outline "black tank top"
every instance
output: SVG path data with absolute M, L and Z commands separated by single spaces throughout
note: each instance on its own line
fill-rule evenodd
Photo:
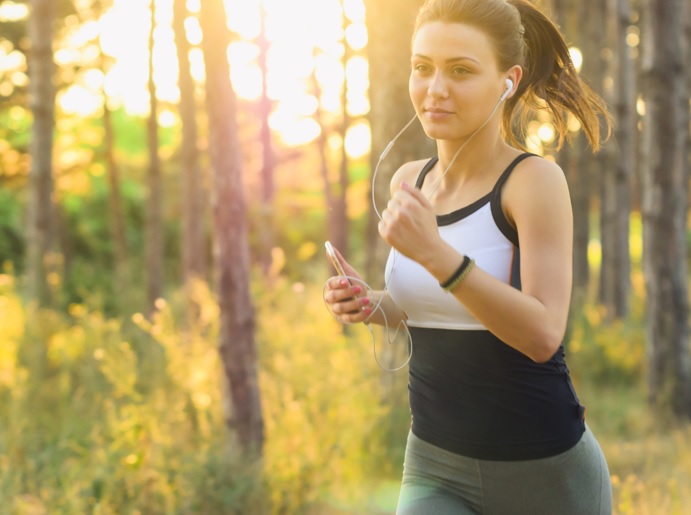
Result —
M 409 395 L 412 418 L 412 431 L 418 437 L 432 444 L 458 454 L 478 459 L 511 461 L 543 458 L 564 452 L 577 443 L 585 430 L 584 417 L 585 408 L 581 405 L 571 382 L 563 344 L 547 363 L 538 363 L 503 342 L 487 330 L 461 330 L 410 326 L 413 342 L 413 352 L 409 366 Z M 520 290 L 520 255 L 517 232 L 507 221 L 501 208 L 501 188 L 519 160 L 518 158 L 502 175 L 492 193 L 486 197 L 491 204 L 492 216 L 498 228 L 515 247 L 510 283 Z M 419 184 L 434 163 L 434 159 L 422 171 Z M 468 216 L 462 223 L 472 223 L 472 216 Z

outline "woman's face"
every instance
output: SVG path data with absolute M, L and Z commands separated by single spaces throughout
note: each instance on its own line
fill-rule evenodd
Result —
M 490 39 L 484 32 L 472 26 L 458 23 L 432 22 L 420 26 L 413 40 L 409 91 L 413 105 L 427 135 L 432 138 L 446 140 L 462 139 L 469 136 L 487 120 L 506 87 L 505 82 L 506 74 L 500 72 Z

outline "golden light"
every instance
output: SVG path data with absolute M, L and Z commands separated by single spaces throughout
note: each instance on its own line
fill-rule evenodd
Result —
M 158 118 L 158 122 L 161 127 L 168 128 L 175 126 L 179 122 L 179 118 L 177 114 L 172 111 L 168 109 L 165 109 L 159 113 Z
M 29 8 L 27 4 L 14 2 L 10 0 L 0 3 L 0 21 L 5 22 L 16 22 L 27 18 L 29 14 Z
M 363 49 L 366 47 L 368 40 L 368 32 L 364 23 L 352 23 L 346 29 L 345 36 L 348 44 L 352 49 L 358 51 Z
M 184 22 L 186 36 L 188 40 L 191 45 L 197 45 L 201 44 L 202 40 L 202 31 L 198 19 L 193 17 L 187 17 Z
M 57 101 L 61 108 L 66 113 L 84 117 L 92 115 L 100 110 L 103 103 L 102 96 L 83 86 L 78 84 L 74 84 L 64 91 L 57 95 Z
M 237 33 L 240 38 L 246 40 L 254 40 L 260 35 L 262 23 L 258 0 L 225 0 L 226 8 L 228 15 L 228 25 L 233 32 Z
M 226 3 L 229 27 L 235 34 L 228 50 L 232 83 L 240 100 L 255 102 L 262 93 L 262 73 L 259 67 L 258 37 L 261 33 L 263 16 L 268 47 L 267 60 L 267 94 L 276 106 L 270 124 L 285 145 L 301 145 L 317 137 L 322 129 L 311 118 L 318 109 L 339 116 L 342 110 L 342 88 L 347 79 L 347 113 L 356 118 L 369 112 L 367 60 L 360 55 L 351 56 L 344 70 L 343 59 L 346 44 L 357 53 L 364 49 L 368 42 L 363 0 L 222 0 Z M 65 44 L 56 50 L 55 59 L 59 66 L 81 65 L 85 71 L 77 74 L 75 88 L 68 89 L 59 98 L 64 111 L 84 115 L 97 113 L 103 104 L 102 91 L 107 94 L 109 107 L 121 106 L 131 115 L 147 115 L 149 111 L 148 83 L 149 65 L 150 0 L 115 0 L 98 21 L 82 23 L 75 15 L 67 24 L 70 31 Z M 179 101 L 177 52 L 172 25 L 172 0 L 156 0 L 156 24 L 153 53 L 154 75 L 158 99 L 175 104 Z M 192 47 L 189 54 L 192 77 L 200 84 L 205 78 L 204 58 L 200 45 L 203 35 L 196 15 L 201 9 L 201 0 L 186 0 L 190 14 L 184 22 L 186 35 Z M 354 156 L 369 146 L 369 128 L 357 126 L 343 143 Z M 25 69 L 23 54 L 0 42 L 0 69 Z M 6 0 L 0 4 L 0 16 L 27 16 L 26 5 Z M 98 61 L 99 43 L 105 55 L 112 57 L 112 64 L 105 74 L 93 68 Z M 178 123 L 172 112 L 158 116 L 162 125 Z M 81 93 L 88 99 L 79 106 L 77 98 Z M 314 79 L 318 84 L 318 99 Z
M 365 18 L 365 8 L 364 4 L 362 0 L 344 0 L 343 5 L 344 13 L 348 20 L 352 22 L 364 22 Z
M 356 158 L 362 157 L 369 153 L 371 146 L 371 132 L 369 124 L 363 122 L 351 126 L 346 133 L 345 142 L 345 149 L 349 157 Z
M 636 107 L 637 113 L 641 116 L 645 116 L 646 112 L 646 105 L 644 100 L 642 96 L 638 95 L 636 103 Z
M 537 134 L 541 141 L 548 143 L 552 143 L 555 139 L 555 131 L 554 126 L 550 123 L 542 123 L 537 130 Z
M 583 55 L 581 51 L 576 47 L 569 47 L 569 52 L 573 63 L 576 70 L 580 72 L 583 62 Z

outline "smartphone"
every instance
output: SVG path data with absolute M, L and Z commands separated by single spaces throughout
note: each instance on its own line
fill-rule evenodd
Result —
M 347 276 L 340 262 L 337 257 L 334 249 L 332 245 L 329 241 L 326 241 L 325 244 L 326 253 L 334 267 L 340 276 Z
M 346 277 L 346 274 L 340 262 L 337 257 L 334 249 L 332 245 L 329 241 L 326 241 L 325 244 L 326 253 L 337 272 L 341 276 L 345 277 L 349 284 L 352 286 L 352 282 Z M 358 309 L 353 311 L 349 312 L 349 314 L 358 314 Z M 352 300 L 352 298 L 347 300 Z

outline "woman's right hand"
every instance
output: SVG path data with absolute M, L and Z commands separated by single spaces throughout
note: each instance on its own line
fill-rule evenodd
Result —
M 343 257 L 337 249 L 335 249 L 336 255 L 346 274 L 351 279 L 341 276 L 333 276 L 327 280 L 324 299 L 333 315 L 342 323 L 351 324 L 364 322 L 370 317 L 375 299 L 367 296 L 368 291 L 358 273 Z

